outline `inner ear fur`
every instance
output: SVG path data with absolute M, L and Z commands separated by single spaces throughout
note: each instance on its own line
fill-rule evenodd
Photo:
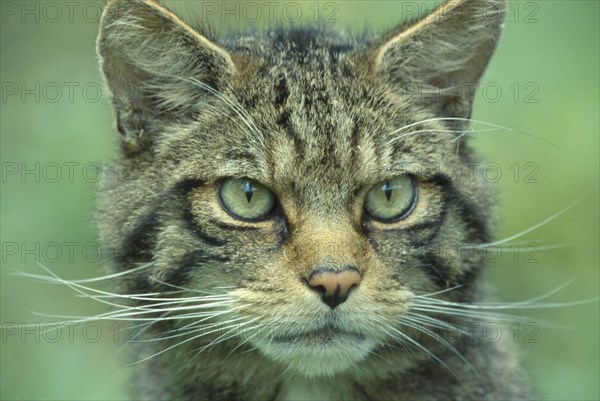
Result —
M 415 101 L 422 102 L 443 117 L 462 119 L 468 119 L 471 113 L 474 91 L 482 76 L 496 47 L 502 31 L 506 9 L 506 0 L 451 0 L 441 5 L 423 18 L 395 29 L 378 44 L 372 54 L 372 61 L 375 70 L 400 93 L 414 97 Z
M 135 153 L 149 148 L 157 135 L 166 124 L 188 118 L 198 111 L 211 95 L 225 86 L 235 72 L 235 66 L 229 53 L 192 28 L 156 1 L 150 0 L 110 0 L 102 16 L 97 44 L 101 69 L 111 93 L 116 114 L 118 131 L 122 134 L 125 149 Z

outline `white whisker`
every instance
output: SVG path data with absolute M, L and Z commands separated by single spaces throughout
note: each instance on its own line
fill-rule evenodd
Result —
M 68 282 L 76 284 L 96 282 L 107 280 L 119 277 L 143 270 L 149 268 L 155 263 L 153 262 L 147 263 L 135 268 L 120 272 L 95 278 L 83 279 L 67 280 Z M 62 282 L 56 281 L 54 277 L 48 276 L 39 275 L 23 272 L 16 270 L 13 274 L 17 276 L 32 278 L 40 281 L 44 281 L 53 284 L 63 284 Z
M 557 218 L 571 209 L 579 203 L 582 199 L 578 199 L 552 215 L 538 223 L 522 231 L 508 237 L 506 237 L 500 240 L 489 243 L 475 244 L 464 244 L 471 249 L 475 249 L 488 247 L 494 245 L 501 245 L 521 237 L 547 224 L 553 220 Z

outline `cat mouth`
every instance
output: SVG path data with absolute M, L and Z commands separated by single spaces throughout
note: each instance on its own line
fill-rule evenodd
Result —
M 353 342 L 362 342 L 367 338 L 362 334 L 343 330 L 337 327 L 330 325 L 326 325 L 317 329 L 296 333 L 277 336 L 272 339 L 273 343 L 317 344 L 322 345 L 330 344 L 332 345 L 341 344 L 345 344 Z
M 304 330 L 300 329 L 283 333 L 278 333 L 265 342 L 259 343 L 258 347 L 265 356 L 290 366 L 292 370 L 309 377 L 332 376 L 337 373 L 348 369 L 360 360 L 364 359 L 375 346 L 372 339 L 359 332 L 346 330 L 331 324 L 327 324 L 315 329 L 311 327 Z

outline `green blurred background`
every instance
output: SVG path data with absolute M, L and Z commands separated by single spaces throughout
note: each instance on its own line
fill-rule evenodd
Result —
M 64 286 L 46 284 L 11 274 L 15 271 L 44 274 L 38 262 L 65 278 L 88 278 L 102 274 L 101 262 L 96 262 L 95 231 L 92 222 L 97 166 L 115 160 L 117 142 L 112 113 L 101 85 L 94 46 L 102 2 L 3 1 L 1 19 L 1 175 L 1 320 L 3 324 L 1 343 L 0 399 L 127 400 L 126 384 L 130 373 L 114 335 L 120 334 L 112 324 L 84 325 L 52 332 L 46 323 L 58 320 L 39 316 L 31 312 L 88 316 L 108 310 L 103 306 L 81 298 Z M 519 239 L 522 247 L 531 241 L 541 246 L 564 244 L 561 248 L 538 252 L 527 260 L 528 252 L 506 253 L 488 266 L 487 275 L 498 298 L 507 301 L 524 300 L 546 292 L 573 279 L 572 284 L 551 297 L 548 301 L 563 302 L 595 298 L 599 290 L 599 1 L 512 1 L 504 36 L 477 98 L 473 118 L 514 129 L 475 134 L 472 143 L 479 149 L 483 162 L 475 172 L 487 171 L 498 193 L 500 212 L 498 239 L 525 230 L 580 199 L 579 203 L 549 223 Z M 527 316 L 546 321 L 530 339 L 531 329 L 521 327 L 519 332 L 505 326 L 502 334 L 513 336 L 521 348 L 524 363 L 541 398 L 556 400 L 599 400 L 599 318 L 598 301 L 583 305 L 522 312 Z M 335 29 L 384 31 L 404 19 L 431 8 L 434 3 L 390 1 L 298 2 L 252 3 L 258 7 L 238 2 L 170 2 L 165 3 L 185 16 L 213 13 L 208 19 L 218 31 L 237 30 L 269 24 L 271 9 L 276 21 L 295 20 L 314 21 L 316 12 Z M 39 323 L 32 329 L 23 325 Z

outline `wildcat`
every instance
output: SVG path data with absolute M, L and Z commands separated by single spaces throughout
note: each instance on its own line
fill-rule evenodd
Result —
M 484 263 L 476 245 L 491 241 L 495 204 L 485 181 L 468 173 L 468 164 L 476 160 L 466 140 L 475 86 L 480 80 L 501 34 L 506 5 L 502 0 L 450 0 L 421 19 L 402 26 L 383 36 L 362 38 L 316 29 L 269 30 L 233 38 L 215 39 L 191 27 L 154 0 L 111 0 L 103 13 L 98 41 L 101 67 L 112 95 L 121 147 L 119 179 L 107 180 L 102 187 L 98 221 L 102 241 L 113 253 L 113 266 L 128 304 L 120 303 L 119 316 L 136 321 L 138 343 L 132 345 L 136 374 L 134 382 L 135 399 L 240 400 L 342 399 L 346 400 L 525 399 L 531 396 L 514 350 L 505 338 L 493 343 L 463 330 L 470 306 L 482 300 L 480 273 Z

